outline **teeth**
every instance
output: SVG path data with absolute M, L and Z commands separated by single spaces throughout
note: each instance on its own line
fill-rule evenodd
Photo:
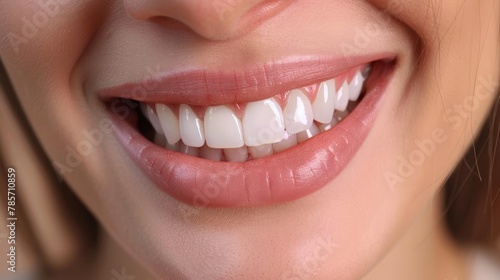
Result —
M 156 145 L 164 147 L 166 145 L 167 141 L 164 135 L 163 135 L 156 133 L 155 132 L 154 138 L 154 142 Z
M 345 110 L 347 111 L 336 111 L 330 123 L 326 124 L 321 124 L 319 127 L 320 131 L 323 132 L 330 130 L 343 120 L 343 119 L 349 115 L 349 110 Z
M 333 117 L 332 121 L 330 123 L 326 124 L 321 124 L 319 127 L 320 131 L 323 132 L 327 131 L 331 129 L 336 126 L 339 122 L 337 119 L 338 118 Z
M 195 147 L 188 146 L 181 142 L 179 152 L 195 157 L 197 157 L 198 156 L 199 148 Z
M 320 131 L 323 132 L 327 131 L 331 129 L 337 125 L 338 123 L 338 122 L 335 118 L 333 119 L 332 119 L 331 123 L 325 124 L 321 124 L 319 127 Z
M 228 149 L 224 149 L 224 153 L 225 157 L 228 162 L 244 162 L 248 160 L 248 151 L 246 146 L 242 146 L 244 147 Z
M 149 121 L 153 127 L 155 131 L 159 134 L 164 134 L 158 116 L 155 114 L 153 109 L 148 105 L 141 103 L 141 109 L 144 115 Z
M 273 154 L 273 145 L 271 144 L 267 144 L 265 145 L 264 145 L 256 147 L 249 147 L 248 150 L 249 153 L 252 158 L 255 159 L 261 158 L 269 156 Z
M 274 98 L 247 103 L 244 107 L 243 119 L 240 119 L 230 106 L 223 105 L 206 107 L 204 117 L 200 119 L 190 105 L 183 104 L 179 106 L 178 118 L 171 106 L 159 103 L 155 105 L 155 110 L 145 103 L 140 103 L 140 109 L 156 131 L 153 141 L 156 145 L 164 147 L 169 150 L 214 161 L 244 162 L 250 159 L 264 158 L 291 148 L 309 139 L 322 132 L 330 130 L 350 114 L 357 105 L 369 70 L 361 70 L 356 72 L 351 81 L 336 79 L 332 79 L 321 83 L 314 101 L 311 103 L 305 89 L 293 89 L 286 97 L 286 105 L 283 110 Z M 342 82 L 340 87 L 336 92 L 336 83 Z
M 205 159 L 216 161 L 221 161 L 222 159 L 223 151 L 220 149 L 215 149 L 210 147 L 206 145 L 202 146 L 199 151 L 199 156 Z
M 320 131 L 318 127 L 314 124 L 307 130 L 297 134 L 297 142 L 300 143 L 301 143 L 311 138 L 320 133 Z
M 346 80 L 344 82 L 341 87 L 337 92 L 336 95 L 335 108 L 336 110 L 345 111 L 349 102 L 349 86 Z
M 297 139 L 297 135 L 295 134 L 290 134 L 286 132 L 285 131 L 283 139 L 281 142 L 273 144 L 273 149 L 275 153 L 277 153 L 288 149 L 297 145 L 298 144 Z
M 359 97 L 362 90 L 363 84 L 365 79 L 359 70 L 355 75 L 350 83 L 349 88 L 349 100 L 352 101 L 357 101 Z
M 171 109 L 167 106 L 159 103 L 160 104 L 156 104 L 156 109 L 162 129 L 169 144 L 174 144 L 178 142 L 181 138 L 179 126 L 179 122 L 177 118 Z
M 188 146 L 193 147 L 200 147 L 204 145 L 205 140 L 205 136 L 204 131 L 203 122 L 193 111 L 189 105 L 181 104 L 180 107 L 179 117 L 180 119 L 180 133 L 183 143 Z
M 273 98 L 252 102 L 248 103 L 246 109 L 243 119 L 243 128 L 245 144 L 250 147 L 260 146 L 266 144 L 271 144 L 279 142 L 283 139 L 284 129 L 284 121 L 282 109 L 280 107 Z
M 313 112 L 311 104 L 309 100 L 302 91 L 298 90 L 293 90 L 288 97 L 287 105 L 283 111 L 284 117 L 285 130 L 290 133 L 293 134 L 303 131 L 307 129 L 312 125 L 313 121 Z
M 314 118 L 317 122 L 324 123 L 329 123 L 331 120 L 334 112 L 335 102 L 335 80 L 334 79 L 321 83 L 321 84 L 317 94 L 316 98 L 312 105 L 313 110 L 314 114 Z
M 165 147 L 167 149 L 171 151 L 179 152 L 180 150 L 181 144 L 182 142 L 180 141 L 174 144 L 173 145 L 168 143 L 169 142 L 166 142 Z
M 205 128 L 204 126 L 207 146 L 214 148 L 235 148 L 242 147 L 244 144 L 241 120 L 226 106 L 216 106 L 214 107 L 208 107 L 205 114 L 204 120 Z

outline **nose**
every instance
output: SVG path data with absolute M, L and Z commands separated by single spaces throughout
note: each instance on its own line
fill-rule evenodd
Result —
M 260 24 L 283 8 L 287 2 L 291 2 L 293 0 L 124 0 L 126 9 L 131 16 L 139 20 L 148 20 L 160 18 L 165 18 L 177 20 L 189 28 L 194 32 L 207 39 L 214 40 L 225 40 L 238 35 L 249 30 L 251 26 Z

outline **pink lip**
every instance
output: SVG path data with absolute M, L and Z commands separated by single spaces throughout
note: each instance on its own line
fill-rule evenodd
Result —
M 244 103 L 268 98 L 292 89 L 311 85 L 343 74 L 347 69 L 366 64 L 372 61 L 394 59 L 394 54 L 381 53 L 362 57 L 339 58 L 313 57 L 293 57 L 278 61 L 269 62 L 248 67 L 244 71 L 230 70 L 215 71 L 201 70 L 178 71 L 159 73 L 148 81 L 134 82 L 111 88 L 101 90 L 97 93 L 101 98 L 106 99 L 118 97 L 153 103 L 186 104 L 203 106 Z
M 187 204 L 206 207 L 238 207 L 264 205 L 291 201 L 307 195 L 321 188 L 334 179 L 348 164 L 366 138 L 375 120 L 386 87 L 392 75 L 393 64 L 379 64 L 374 70 L 367 82 L 369 90 L 353 112 L 343 121 L 332 129 L 316 136 L 303 143 L 285 151 L 271 156 L 242 163 L 216 162 L 173 152 L 153 144 L 127 122 L 113 114 L 115 132 L 119 140 L 136 163 L 152 180 L 159 188 L 171 196 Z M 183 87 L 182 92 L 188 94 L 187 97 L 169 91 L 166 98 L 164 93 L 156 93 L 147 96 L 147 102 L 153 102 L 157 99 L 182 102 L 192 98 L 192 85 L 187 85 L 188 90 Z M 128 93 L 122 91 L 118 94 L 119 89 L 128 88 L 130 84 L 111 90 L 100 96 L 128 98 Z M 212 102 L 224 102 L 229 98 L 227 93 L 220 96 L 205 97 Z M 239 94 L 237 100 L 249 99 Z M 220 83 L 219 87 L 225 87 L 225 83 Z M 277 71 L 283 69 L 278 66 Z M 274 88 L 280 85 L 276 83 Z

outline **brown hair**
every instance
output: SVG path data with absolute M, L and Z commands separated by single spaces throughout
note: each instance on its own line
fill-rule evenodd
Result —
M 500 247 L 500 107 L 500 96 L 497 96 L 490 114 L 476 140 L 471 146 L 445 184 L 444 191 L 446 221 L 453 236 L 462 244 L 475 244 Z

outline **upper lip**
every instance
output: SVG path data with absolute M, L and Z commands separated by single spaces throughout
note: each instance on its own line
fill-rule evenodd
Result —
M 317 57 L 307 56 L 289 57 L 279 60 L 271 61 L 247 67 L 243 70 L 226 70 L 198 69 L 190 71 L 168 71 L 161 73 L 157 73 L 148 80 L 136 81 L 98 91 L 98 95 L 103 99 L 120 98 L 132 99 L 138 101 L 157 103 L 186 104 L 204 106 L 242 103 L 265 99 L 292 89 L 311 85 L 337 76 L 353 67 L 379 60 L 393 59 L 395 55 L 388 53 L 381 53 L 372 55 L 353 57 Z

